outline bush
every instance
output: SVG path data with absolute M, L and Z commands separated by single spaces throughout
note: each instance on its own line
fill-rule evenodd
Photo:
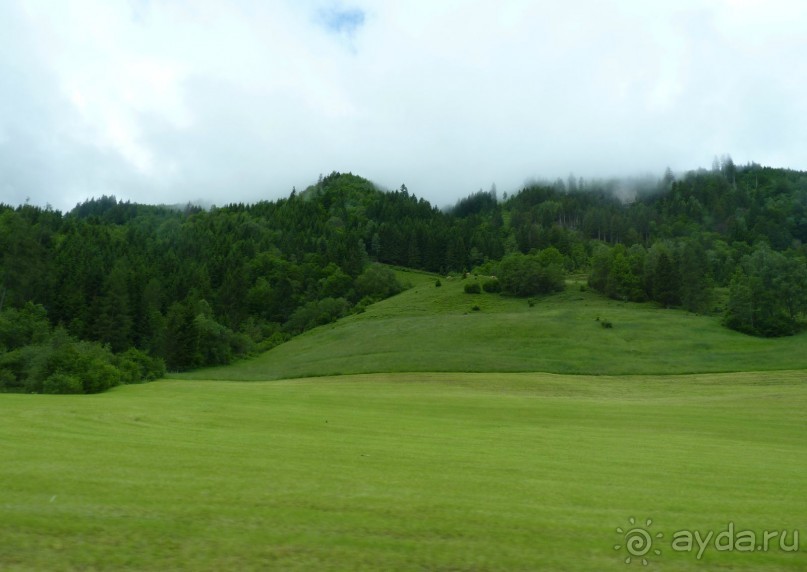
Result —
M 554 263 L 544 264 L 539 256 L 534 255 L 512 254 L 505 257 L 499 264 L 499 277 L 502 291 L 507 294 L 524 297 L 553 292 L 563 290 L 565 285 L 562 267 Z
M 108 363 L 100 360 L 94 359 L 84 365 L 85 370 L 82 376 L 83 386 L 85 393 L 99 393 L 120 384 L 122 381 L 120 371 Z
M 394 272 L 385 266 L 378 264 L 371 264 L 355 279 L 355 290 L 357 298 L 369 297 L 375 301 L 381 300 L 403 291 L 403 289 Z
M 49 377 L 44 381 L 42 389 L 43 393 L 52 394 L 78 394 L 83 393 L 84 388 L 80 379 L 76 376 L 62 373 L 55 373 Z
M 485 281 L 482 285 L 483 290 L 488 293 L 497 293 L 501 292 L 501 285 L 497 278 L 492 278 Z
M 166 370 L 164 360 L 152 357 L 140 350 L 134 348 L 130 348 L 125 352 L 116 356 L 113 364 L 120 370 L 124 383 L 137 383 L 159 379 L 165 375 Z
M 439 278 L 438 278 L 435 283 L 435 287 L 441 287 L 442 285 L 442 284 Z
M 489 260 L 472 269 L 472 272 L 476 275 L 486 276 L 490 276 L 497 275 L 498 271 L 498 261 Z
M 551 246 L 538 252 L 536 256 L 541 265 L 545 267 L 555 265 L 561 268 L 565 268 L 567 260 L 564 256 L 556 247 Z
M 260 352 L 264 352 L 269 350 L 291 339 L 291 337 L 289 334 L 280 332 L 278 331 L 263 340 L 257 345 L 256 350 Z
M 0 351 L 0 390 L 7 391 L 24 391 L 26 377 L 27 377 L 30 363 L 38 353 L 40 346 L 29 345 L 16 350 L 5 352 Z
M 319 280 L 320 290 L 319 297 L 345 298 L 350 296 L 353 285 L 353 279 L 334 263 L 330 263 L 323 271 L 329 274 L 324 278 Z
M 476 312 L 481 311 L 481 310 L 480 306 L 476 305 L 475 304 L 472 308 L 472 311 Z
M 109 349 L 95 342 L 78 341 L 58 327 L 49 341 L 45 344 L 38 346 L 29 346 L 32 350 L 27 366 L 24 388 L 25 392 L 53 392 L 58 388 L 73 390 L 72 381 L 61 378 L 49 379 L 55 375 L 69 376 L 80 380 L 84 393 L 98 393 L 120 384 L 124 377 L 120 370 L 113 365 L 113 355 Z
M 0 392 L 5 391 L 10 389 L 14 389 L 18 386 L 16 377 L 12 371 L 8 369 L 0 368 Z
M 481 289 L 479 283 L 475 282 L 471 282 L 464 285 L 464 289 L 465 293 L 470 294 L 477 294 L 481 293 Z
M 116 355 L 116 366 L 120 375 L 120 379 L 123 384 L 133 384 L 142 382 L 138 366 L 134 362 L 126 360 L 119 360 Z
M 200 366 L 230 363 L 237 352 L 233 350 L 236 342 L 236 334 L 231 330 L 218 322 L 210 315 L 203 313 L 199 313 L 192 322 L 195 341 L 194 354 L 195 364 Z
M 294 312 L 288 321 L 283 327 L 283 330 L 295 335 L 312 328 L 332 322 L 347 314 L 349 307 L 348 302 L 342 298 L 325 298 L 321 300 L 311 301 L 300 307 Z M 366 306 L 359 303 L 357 311 Z
M 375 303 L 375 300 L 369 297 L 370 296 L 365 296 L 360 300 L 356 304 L 353 309 L 353 313 L 362 313 L 366 311 L 367 307 Z
M 61 327 L 50 330 L 39 323 L 45 314 L 43 308 L 30 305 L 20 311 L 7 311 L 2 313 L 4 338 L 11 345 L 26 344 L 9 351 L 0 351 L 0 391 L 21 391 L 37 393 L 98 393 L 122 383 L 134 383 L 156 379 L 165 375 L 165 365 L 161 359 L 152 357 L 142 351 L 132 348 L 115 356 L 108 348 L 98 343 L 78 340 Z M 26 316 L 36 318 L 29 321 Z
M 607 320 L 603 320 L 600 322 L 602 327 L 606 329 L 610 329 L 613 328 L 613 324 L 611 321 Z

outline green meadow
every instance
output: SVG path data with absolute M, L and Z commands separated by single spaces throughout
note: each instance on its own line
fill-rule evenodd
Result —
M 387 372 L 545 372 L 602 375 L 688 373 L 807 369 L 807 332 L 792 337 L 769 339 L 752 337 L 724 328 L 718 316 L 700 316 L 679 310 L 663 310 L 653 303 L 642 304 L 614 301 L 587 290 L 581 291 L 581 283 L 571 282 L 564 292 L 536 299 L 531 307 L 526 300 L 490 294 L 464 294 L 464 283 L 480 279 L 441 278 L 442 287 L 436 288 L 434 275 L 401 272 L 401 278 L 414 286 L 398 295 L 369 307 L 364 313 L 312 330 L 254 359 L 231 366 L 203 370 L 175 376 L 184 379 L 265 380 L 328 375 Z M 602 327 L 604 319 L 614 324 L 610 330 Z
M 439 570 L 443 571 L 598 570 L 804 570 L 807 566 L 807 366 L 804 335 L 776 340 L 754 339 L 722 328 L 717 318 L 607 300 L 572 285 L 564 292 L 535 302 L 463 293 L 461 279 L 443 279 L 439 289 L 430 275 L 405 274 L 414 287 L 359 314 L 309 332 L 254 359 L 142 385 L 121 386 L 102 394 L 78 396 L 0 394 L 0 570 L 216 570 Z M 785 551 L 776 538 L 766 549 L 718 550 L 712 538 L 702 551 L 674 549 L 674 534 L 688 531 L 716 535 L 729 529 L 754 535 L 760 547 L 764 531 L 787 531 Z M 651 533 L 652 547 L 647 553 L 628 552 L 626 531 L 638 527 Z M 804 536 L 793 553 L 794 529 Z

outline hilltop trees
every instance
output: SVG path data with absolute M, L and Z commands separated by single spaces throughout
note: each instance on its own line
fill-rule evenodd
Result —
M 332 173 L 305 190 L 280 200 L 203 209 L 190 205 L 180 209 L 132 204 L 109 197 L 87 201 L 66 214 L 30 206 L 0 206 L 0 313 L 9 312 L 0 332 L 0 382 L 20 389 L 31 378 L 37 390 L 79 390 L 85 391 L 108 385 L 103 375 L 88 383 L 68 363 L 108 364 L 120 372 L 120 379 L 136 379 L 144 355 L 176 370 L 227 362 L 364 307 L 401 289 L 389 264 L 443 273 L 497 268 L 498 281 L 483 284 L 485 290 L 526 297 L 563 288 L 564 272 L 587 274 L 591 288 L 623 301 L 650 301 L 695 312 L 712 312 L 725 301 L 725 325 L 753 335 L 781 335 L 798 331 L 804 322 L 807 245 L 807 174 L 755 165 L 737 166 L 725 159 L 717 168 L 649 182 L 559 180 L 551 184 L 531 184 L 502 202 L 494 190 L 472 194 L 450 209 L 440 210 L 404 187 L 384 193 L 368 181 L 351 174 Z M 52 357 L 33 368 L 32 356 L 47 353 Z M 68 356 L 93 354 L 88 361 Z
M 290 334 L 345 316 L 361 299 L 365 305 L 401 290 L 393 273 L 383 266 L 370 265 L 368 251 L 384 223 L 402 231 L 408 218 L 435 228 L 447 242 L 449 217 L 403 190 L 388 196 L 357 176 L 332 174 L 310 189 L 278 201 L 203 210 L 191 207 L 180 210 L 123 203 L 110 196 L 84 203 L 66 215 L 32 207 L 0 208 L 0 297 L 5 308 L 19 309 L 28 299 L 47 308 L 47 319 L 54 325 L 62 325 L 68 338 L 98 343 L 114 356 L 136 350 L 165 361 L 170 369 L 177 370 L 228 362 Z M 416 257 L 436 257 L 432 238 L 415 233 L 410 236 Z M 30 370 L 19 367 L 14 379 L 29 376 Z M 444 252 L 432 262 L 441 269 L 445 264 Z M 67 378 L 60 378 L 59 387 L 75 388 Z M 376 253 L 383 259 L 382 243 L 376 238 Z M 367 211 L 377 211 L 379 222 L 367 218 Z M 446 241 L 436 247 L 445 250 Z

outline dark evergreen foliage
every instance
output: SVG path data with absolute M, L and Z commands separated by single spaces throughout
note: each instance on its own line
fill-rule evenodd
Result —
M 379 263 L 412 267 L 440 273 L 485 269 L 505 294 L 530 296 L 562 288 L 564 272 L 588 273 L 590 287 L 620 300 L 648 300 L 697 312 L 714 312 L 714 288 L 726 289 L 725 325 L 755 335 L 784 335 L 800 329 L 806 309 L 807 173 L 750 165 L 737 167 L 727 157 L 712 170 L 691 172 L 677 179 L 669 172 L 656 184 L 633 187 L 626 201 L 616 183 L 596 181 L 530 185 L 501 203 L 493 191 L 475 193 L 443 212 L 404 187 L 387 193 L 356 175 L 332 173 L 304 191 L 279 200 L 202 209 L 191 205 L 178 208 L 132 204 L 108 197 L 86 201 L 65 215 L 49 208 L 0 206 L 0 381 L 6 389 L 77 391 L 96 391 L 117 383 L 152 378 L 161 368 L 144 365 L 144 358 L 162 360 L 173 370 L 222 363 L 278 344 L 289 336 L 342 316 L 401 290 L 393 272 Z M 481 284 L 487 292 L 496 291 L 493 280 Z

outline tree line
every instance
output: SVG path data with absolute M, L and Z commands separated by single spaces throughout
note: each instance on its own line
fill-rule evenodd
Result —
M 15 207 L 0 205 L 0 387 L 36 391 L 97 391 L 117 380 L 149 379 L 165 368 L 179 370 L 224 363 L 269 348 L 305 330 L 339 318 L 401 290 L 390 264 L 441 273 L 470 271 L 499 275 L 498 286 L 506 295 L 529 295 L 562 287 L 564 273 L 586 273 L 594 289 L 617 299 L 652 302 L 700 313 L 723 313 L 725 326 L 750 334 L 768 336 L 792 334 L 801 328 L 807 305 L 807 173 L 755 165 L 735 166 L 728 157 L 711 168 L 634 185 L 626 195 L 624 182 L 574 179 L 531 184 L 503 201 L 493 189 L 472 194 L 444 210 L 402 188 L 383 192 L 361 177 L 333 172 L 305 190 L 277 200 L 202 209 L 141 205 L 106 197 L 86 201 L 67 213 L 27 205 Z M 43 366 L 46 351 L 73 355 L 75 366 Z M 84 384 L 87 368 L 105 369 L 107 382 Z M 29 323 L 25 336 L 15 330 L 17 322 Z

